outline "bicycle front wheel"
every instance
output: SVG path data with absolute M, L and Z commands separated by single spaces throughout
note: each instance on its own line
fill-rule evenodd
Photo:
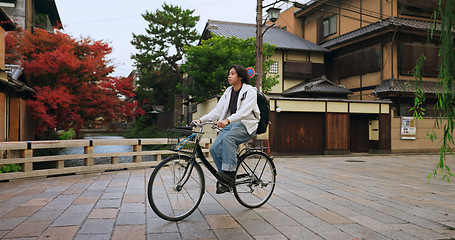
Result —
M 276 174 L 276 170 L 271 158 L 262 152 L 251 152 L 242 156 L 238 163 L 234 191 L 235 197 L 241 205 L 250 208 L 256 208 L 261 206 L 266 203 L 272 194 L 275 186 Z
M 205 182 L 203 173 L 201 168 L 196 161 L 185 155 L 176 155 L 165 159 L 155 168 L 150 178 L 148 185 L 148 199 L 151 207 L 158 216 L 166 220 L 173 221 L 178 221 L 184 219 L 195 211 L 201 201 L 205 187 Z

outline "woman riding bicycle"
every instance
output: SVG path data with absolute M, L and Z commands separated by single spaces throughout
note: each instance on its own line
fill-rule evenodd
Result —
M 218 135 L 216 139 L 210 148 L 210 153 L 215 163 L 218 170 L 218 175 L 225 185 L 221 185 L 217 190 L 218 194 L 226 192 L 234 185 L 234 181 L 237 164 L 236 154 L 238 145 L 251 139 L 254 135 L 258 126 L 260 111 L 257 104 L 257 90 L 249 84 L 250 78 L 245 67 L 238 65 L 232 65 L 228 71 L 228 81 L 231 86 L 227 88 L 214 109 L 196 121 L 198 123 L 218 120 L 217 126 L 224 129 Z

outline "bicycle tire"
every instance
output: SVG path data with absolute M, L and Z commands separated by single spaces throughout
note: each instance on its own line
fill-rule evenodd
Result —
M 262 152 L 250 152 L 241 156 L 237 166 L 236 177 L 236 181 L 234 189 L 234 195 L 238 202 L 242 205 L 249 208 L 256 208 L 261 206 L 267 202 L 272 195 L 275 187 L 276 175 L 276 170 L 272 159 Z
M 165 159 L 155 168 L 150 177 L 147 190 L 148 200 L 153 211 L 161 218 L 170 221 L 179 221 L 191 215 L 197 208 L 200 203 L 205 190 L 205 179 L 201 168 L 196 161 L 191 161 L 191 157 L 184 155 L 175 155 Z

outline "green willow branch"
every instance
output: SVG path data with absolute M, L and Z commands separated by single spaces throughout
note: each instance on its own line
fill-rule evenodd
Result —
M 429 39 L 433 37 L 433 34 L 440 25 L 440 41 L 441 43 L 439 53 L 440 58 L 438 79 L 436 96 L 438 100 L 435 106 L 436 113 L 435 116 L 434 128 L 438 129 L 443 125 L 443 133 L 441 141 L 440 154 L 439 162 L 432 173 L 428 174 L 428 178 L 441 174 L 443 180 L 450 181 L 450 177 L 454 177 L 447 163 L 447 156 L 455 156 L 451 148 L 454 144 L 453 133 L 455 126 L 455 101 L 454 82 L 455 68 L 454 45 L 453 41 L 454 37 L 455 15 L 454 8 L 455 0 L 439 0 L 437 8 L 433 14 L 432 19 L 432 24 L 429 35 Z M 422 83 L 422 77 L 421 73 L 426 56 L 422 55 L 418 60 L 415 68 L 413 74 L 415 78 L 416 86 L 414 106 L 415 110 L 421 108 L 425 100 L 425 94 L 423 88 L 419 87 Z M 420 111 L 414 111 L 414 119 L 421 119 L 423 116 Z M 430 140 L 435 141 L 437 137 L 434 131 L 427 136 Z

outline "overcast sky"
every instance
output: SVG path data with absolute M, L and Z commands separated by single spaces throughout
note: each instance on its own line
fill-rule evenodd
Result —
M 147 23 L 141 16 L 145 11 L 154 12 L 161 7 L 164 1 L 160 0 L 76 0 L 55 0 L 65 32 L 76 38 L 83 37 L 90 37 L 96 40 L 103 40 L 109 43 L 113 48 L 113 52 L 110 56 L 116 66 L 115 76 L 127 76 L 133 69 L 133 62 L 130 58 L 132 54 L 136 52 L 135 48 L 130 44 L 132 37 L 132 33 L 139 34 L 144 34 Z M 234 22 L 251 23 L 255 23 L 256 11 L 256 1 L 252 0 L 172 0 L 165 3 L 180 6 L 184 9 L 188 9 L 195 10 L 194 15 L 201 17 L 196 27 L 199 34 L 201 34 L 208 19 Z M 280 6 L 283 10 L 291 6 L 291 3 Z M 264 6 L 275 1 L 269 0 L 264 0 Z M 306 1 L 300 0 L 301 4 Z M 280 3 L 277 6 L 284 4 Z

